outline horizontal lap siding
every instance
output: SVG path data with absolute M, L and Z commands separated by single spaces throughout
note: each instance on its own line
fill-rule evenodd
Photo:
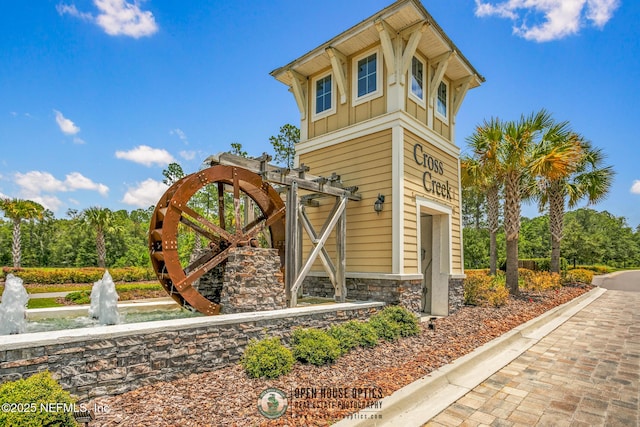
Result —
M 300 162 L 310 167 L 310 174 L 329 177 L 333 172 L 339 174 L 345 186 L 358 186 L 358 191 L 362 196 L 362 201 L 349 201 L 347 207 L 347 272 L 366 272 L 387 273 L 391 272 L 392 253 L 391 193 L 392 189 L 391 160 L 391 131 L 387 130 L 300 155 Z M 319 199 L 320 207 L 316 208 L 309 207 L 305 210 L 318 233 L 334 204 L 334 197 Z M 386 196 L 383 212 L 377 215 L 372 207 L 379 193 Z M 326 249 L 335 261 L 335 233 L 331 234 Z M 312 247 L 304 231 L 304 247 L 303 252 L 305 259 Z M 321 262 L 316 261 L 313 270 L 323 270 Z
M 452 246 L 452 273 L 462 271 L 460 218 L 459 201 L 460 194 L 458 186 L 458 159 L 433 146 L 405 129 L 404 158 L 405 166 L 404 171 L 405 175 L 404 208 L 404 229 L 405 273 L 410 274 L 418 272 L 418 263 L 416 209 L 416 196 L 420 196 L 438 203 L 452 208 L 453 212 L 451 220 Z M 444 175 L 432 172 L 432 178 L 442 183 L 448 182 L 452 189 L 451 200 L 426 191 L 422 183 L 423 173 L 429 169 L 417 164 L 414 158 L 413 148 L 419 142 L 424 148 L 424 152 L 443 162 Z

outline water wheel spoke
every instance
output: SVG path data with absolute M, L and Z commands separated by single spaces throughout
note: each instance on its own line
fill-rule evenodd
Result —
M 218 214 L 220 226 L 223 230 L 226 229 L 225 222 L 225 214 L 224 191 L 224 183 L 218 182 L 217 186 L 218 192 Z
M 253 222 L 243 229 L 243 240 L 249 240 L 255 237 L 259 233 L 279 220 L 284 216 L 285 212 L 285 208 L 281 207 L 280 209 L 266 218 L 262 216 L 253 221 Z
M 190 287 L 193 282 L 201 277 L 206 273 L 219 264 L 223 261 L 227 259 L 230 251 L 236 245 L 234 245 L 227 248 L 203 264 L 197 267 L 176 284 L 175 282 L 175 287 L 181 292 L 188 287 Z
M 241 222 L 240 205 L 240 189 L 238 175 L 236 170 L 234 167 L 233 176 L 233 190 L 234 206 L 235 224 L 236 236 L 241 236 L 242 232 Z
M 219 234 L 220 237 L 228 241 L 233 241 L 233 237 L 230 233 L 202 216 L 194 210 L 187 206 L 179 208 L 191 218 L 187 220 L 183 215 L 180 221 L 211 240 L 215 240 L 215 236 L 206 231 L 205 227 Z
M 203 265 L 216 255 L 216 253 L 208 251 L 201 255 L 188 265 L 185 267 L 184 271 L 187 275 L 194 270 L 202 265 Z

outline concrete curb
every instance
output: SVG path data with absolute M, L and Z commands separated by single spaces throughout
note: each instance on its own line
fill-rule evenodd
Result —
M 421 426 L 527 350 L 574 315 L 607 291 L 601 288 L 596 288 L 521 325 L 476 349 L 472 352 L 398 390 L 381 401 L 379 407 L 375 409 L 364 410 L 335 424 L 334 427 L 377 426 Z

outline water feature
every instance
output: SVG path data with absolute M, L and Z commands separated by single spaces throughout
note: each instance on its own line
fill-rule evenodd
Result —
M 72 316 L 56 316 L 56 313 L 50 309 L 45 309 L 49 311 L 50 316 L 45 317 L 44 310 L 39 310 L 37 318 L 30 319 L 26 326 L 24 333 L 29 333 L 75 329 L 96 327 L 101 325 L 96 318 L 92 318 L 86 315 Z M 148 311 L 127 311 L 126 308 L 136 309 L 125 304 L 121 306 L 121 312 L 119 314 L 119 324 L 127 324 L 151 322 L 161 320 L 181 319 L 195 317 L 204 317 L 201 313 L 191 311 L 184 309 L 180 309 L 175 303 L 173 308 L 158 308 Z
M 29 297 L 27 292 L 23 285 L 23 280 L 9 273 L 6 278 L 5 287 L 0 305 L 0 335 L 13 334 L 18 334 L 24 332 L 27 324 L 26 315 L 26 307 Z
M 98 286 L 96 309 L 90 313 L 90 317 L 94 317 L 98 319 L 98 323 L 102 325 L 113 325 L 119 323 L 119 316 L 117 304 L 119 297 L 116 291 L 115 284 L 107 269 L 103 276 L 103 277 L 100 281 L 95 283 L 94 287 Z M 90 308 L 94 307 L 92 299 L 92 304 Z M 91 297 L 93 299 L 93 288 Z

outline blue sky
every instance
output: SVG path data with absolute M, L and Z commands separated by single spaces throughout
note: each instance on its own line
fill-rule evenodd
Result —
M 232 142 L 239 142 L 251 156 L 270 150 L 268 139 L 285 123 L 299 124 L 299 114 L 292 94 L 268 74 L 392 3 L 388 0 L 252 1 L 89 0 L 7 1 L 0 16 L 0 196 L 27 198 L 38 201 L 62 218 L 68 210 L 97 206 L 129 210 L 154 204 L 163 190 L 162 171 L 170 161 L 178 161 L 188 173 L 196 171 L 206 156 L 229 149 Z M 508 120 L 545 108 L 604 150 L 617 173 L 610 196 L 594 208 L 627 217 L 633 228 L 640 223 L 640 102 L 640 35 L 637 22 L 640 17 L 640 2 L 629 0 L 430 0 L 422 3 L 487 81 L 468 93 L 457 117 L 457 144 L 463 148 L 475 125 L 493 116 Z M 538 211 L 531 206 L 523 214 L 534 217 Z

